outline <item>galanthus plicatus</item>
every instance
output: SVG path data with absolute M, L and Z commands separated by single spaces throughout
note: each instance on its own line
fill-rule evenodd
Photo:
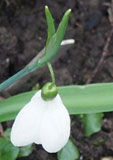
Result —
M 66 143 L 67 143 L 70 133 L 70 119 L 69 114 L 67 110 L 63 104 L 59 94 L 54 95 L 53 99 L 44 100 L 44 96 L 46 96 L 46 95 L 43 89 L 42 92 L 43 90 L 42 94 L 40 89 L 32 98 L 29 103 L 24 106 L 18 114 L 13 125 L 11 133 L 11 142 L 16 146 L 25 146 L 31 144 L 31 143 L 42 144 L 43 148 L 47 151 L 51 153 L 57 152 L 58 151 L 63 148 Z M 54 93 L 54 89 L 53 87 L 53 93 Z

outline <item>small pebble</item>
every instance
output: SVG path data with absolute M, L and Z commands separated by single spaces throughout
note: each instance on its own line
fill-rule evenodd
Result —
M 105 158 L 101 158 L 101 160 L 113 160 L 113 157 L 103 157 Z

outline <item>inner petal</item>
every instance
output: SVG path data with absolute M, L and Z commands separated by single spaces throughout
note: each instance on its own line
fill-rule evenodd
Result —
M 62 103 L 59 104 L 57 100 L 57 103 L 48 103 L 47 109 L 45 113 L 44 114 L 42 123 L 40 131 L 41 131 L 40 133 L 42 146 L 46 149 L 45 150 L 51 153 L 59 151 L 67 142 L 70 134 L 70 118 L 66 108 L 65 107 Z

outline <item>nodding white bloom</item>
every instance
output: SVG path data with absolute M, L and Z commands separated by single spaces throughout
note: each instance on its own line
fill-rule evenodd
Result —
M 57 96 L 51 100 L 46 101 L 42 98 L 41 94 L 41 90 L 39 90 L 32 98 L 30 102 L 24 106 L 18 114 L 12 127 L 11 134 L 11 142 L 16 146 L 25 146 L 31 144 L 31 143 L 42 144 L 43 148 L 47 151 L 51 153 L 57 152 L 58 151 L 63 148 L 66 143 L 67 143 L 70 133 L 70 119 L 69 114 L 63 103 L 58 93 Z

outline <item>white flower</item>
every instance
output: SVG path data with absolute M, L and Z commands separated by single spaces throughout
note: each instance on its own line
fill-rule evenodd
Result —
M 16 146 L 25 146 L 31 144 L 31 143 L 42 144 L 43 148 L 47 151 L 51 153 L 53 153 L 59 151 L 67 143 L 70 133 L 70 118 L 67 110 L 63 104 L 61 99 L 59 95 L 57 93 L 57 95 L 54 99 L 47 101 L 43 100 L 41 96 L 41 90 L 34 95 L 29 103 L 24 106 L 24 107 L 18 114 L 13 125 L 11 133 L 11 142 Z

